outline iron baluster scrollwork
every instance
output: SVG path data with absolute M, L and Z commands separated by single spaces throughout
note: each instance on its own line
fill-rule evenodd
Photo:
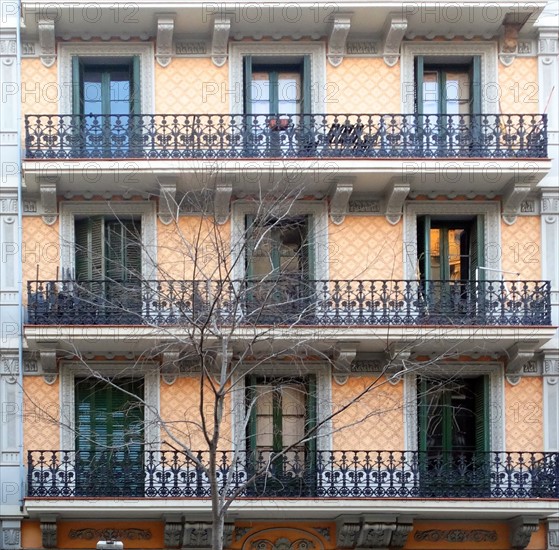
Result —
M 223 324 L 310 326 L 355 326 L 359 325 L 380 326 L 444 325 L 457 326 L 543 326 L 551 324 L 551 289 L 549 281 L 490 280 L 484 281 L 428 280 L 310 280 L 305 277 L 292 275 L 288 277 L 268 277 L 262 280 L 136 280 L 128 281 L 106 280 L 83 281 L 61 280 L 28 281 L 27 323 L 33 325 L 201 325 L 211 319 Z
M 559 452 L 510 451 L 472 452 L 321 450 L 309 456 L 308 452 L 294 451 L 278 455 L 237 451 L 218 451 L 215 489 L 221 494 L 239 494 L 241 498 L 297 497 L 336 498 L 484 498 L 559 499 Z M 72 498 L 76 496 L 93 497 L 210 498 L 212 485 L 208 474 L 209 456 L 207 451 L 186 452 L 166 450 L 146 451 L 143 467 L 143 477 L 121 475 L 127 463 L 102 452 L 95 456 L 95 464 L 87 464 L 77 451 L 31 450 L 28 454 L 27 497 Z M 90 472 L 102 470 L 104 477 L 93 482 Z
M 105 158 L 184 159 L 301 158 L 547 158 L 547 119 L 545 114 L 428 114 L 304 114 L 268 114 L 137 114 L 115 115 L 74 114 L 60 115 L 25 115 L 26 159 Z

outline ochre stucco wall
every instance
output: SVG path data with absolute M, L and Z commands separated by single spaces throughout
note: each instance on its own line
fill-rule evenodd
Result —
M 400 64 L 389 68 L 382 58 L 345 58 L 339 67 L 332 67 L 328 62 L 326 74 L 325 107 L 327 113 L 357 113 L 388 114 L 401 112 L 400 85 Z
M 523 377 L 516 386 L 505 383 L 505 408 L 504 415 L 505 421 L 506 451 L 540 451 L 544 450 L 543 433 L 543 386 L 542 379 L 538 377 Z
M 507 67 L 502 64 L 498 66 L 499 75 L 500 109 L 503 114 L 531 114 L 541 112 L 538 96 L 538 61 L 537 57 L 527 57 L 525 58 L 516 58 L 512 64 Z M 494 93 L 488 89 L 487 93 Z
M 180 442 L 184 442 L 192 450 L 203 450 L 208 447 L 202 435 L 200 425 L 200 397 L 201 393 L 199 377 L 180 377 L 171 385 L 161 383 L 160 396 L 160 415 L 168 431 Z M 222 437 L 219 448 L 225 450 L 232 448 L 231 435 L 231 420 L 230 413 L 231 409 L 229 397 L 227 395 L 224 406 L 224 415 L 221 430 Z M 207 383 L 206 388 L 204 410 L 209 427 L 213 426 L 213 395 Z M 172 440 L 166 430 L 162 428 L 161 439 L 163 443 L 162 448 L 166 449 L 165 441 L 175 448 L 180 447 Z
M 39 266 L 38 271 L 38 276 L 40 280 L 52 279 L 60 278 L 61 274 L 59 269 L 60 261 L 60 252 L 59 221 L 50 226 L 44 223 L 41 217 L 23 217 L 23 278 L 24 288 L 28 280 L 35 280 L 37 277 L 37 266 Z
M 332 440 L 334 449 L 343 450 L 405 450 L 403 424 L 403 382 L 393 385 L 389 384 L 383 376 L 379 378 L 378 382 L 372 385 L 376 377 L 372 376 L 357 376 L 348 378 L 345 384 L 340 385 L 333 381 L 332 389 L 333 411 L 352 401 L 359 394 L 371 385 L 371 389 L 357 402 L 353 404 L 345 411 L 333 419 L 333 433 Z
M 229 64 L 220 68 L 216 67 L 210 58 L 175 58 L 169 66 L 164 68 L 155 62 L 155 102 L 156 112 L 162 114 L 172 114 L 176 113 L 191 114 L 224 114 L 230 112 L 229 103 Z
M 181 216 L 176 224 L 165 225 L 158 221 L 158 258 L 159 276 L 163 279 L 216 279 L 225 278 L 223 267 L 230 264 L 230 223 L 219 225 L 211 219 L 198 216 Z
M 62 90 L 58 85 L 58 70 L 56 62 L 53 66 L 46 68 L 38 58 L 24 58 L 21 62 L 22 94 L 21 98 L 22 104 L 22 115 L 29 114 L 56 114 L 58 111 L 58 104 Z
M 520 280 L 541 280 L 541 219 L 536 216 L 518 216 L 514 225 L 501 224 L 501 255 L 502 269 L 513 273 L 505 274 L 505 279 L 517 279 L 515 273 L 520 273 Z
M 60 448 L 60 428 L 59 379 L 50 385 L 45 382 L 42 376 L 26 376 L 23 381 L 24 401 L 24 450 L 42 450 L 51 449 L 55 450 Z
M 329 223 L 329 255 L 330 279 L 397 279 L 403 277 L 402 250 L 402 221 L 394 226 L 389 223 L 384 216 L 347 216 L 340 226 Z

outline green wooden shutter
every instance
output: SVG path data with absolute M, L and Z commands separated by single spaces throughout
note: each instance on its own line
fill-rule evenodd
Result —
M 305 431 L 305 435 L 309 434 L 317 425 L 317 385 L 315 376 L 309 376 L 307 382 L 306 414 Z M 314 460 L 314 455 L 316 452 L 317 444 L 316 446 L 317 436 L 316 432 L 313 432 L 311 439 L 306 443 L 307 450 L 310 455 L 306 460 Z
M 425 452 L 428 450 L 427 445 L 427 433 L 428 423 L 429 405 L 428 386 L 427 379 L 421 377 L 418 379 L 417 388 L 418 394 L 417 398 L 418 406 L 418 443 L 420 452 Z
M 303 58 L 302 90 L 302 98 L 301 109 L 303 114 L 308 114 L 312 112 L 312 83 L 311 60 L 311 56 L 305 55 Z
M 430 241 L 431 219 L 431 215 L 426 215 L 417 217 L 417 249 L 420 277 L 423 280 L 429 281 L 431 277 L 430 252 Z
M 248 441 L 247 450 L 253 453 L 256 451 L 257 445 L 257 405 L 256 401 L 257 391 L 257 379 L 255 375 L 250 375 L 245 379 L 248 384 L 245 391 L 246 397 L 247 410 L 249 411 L 249 417 L 247 425 L 247 439 Z
M 128 281 L 132 279 L 138 279 L 141 275 L 141 231 L 139 226 L 139 222 L 129 221 L 111 221 L 106 223 L 106 258 L 107 262 L 106 269 L 107 277 L 113 280 L 122 281 Z
M 256 230 L 255 217 L 252 213 L 245 216 L 245 237 L 246 241 L 245 250 L 245 262 L 246 276 L 249 281 L 254 277 L 253 263 L 253 256 L 255 253 L 255 246 L 254 235 Z
M 72 56 L 72 114 L 83 114 L 82 91 L 83 93 L 83 70 L 78 56 Z
M 485 266 L 485 262 L 484 251 L 485 247 L 484 236 L 484 216 L 478 215 L 473 224 L 470 235 L 470 271 L 469 276 L 471 281 L 476 280 L 476 275 L 478 280 L 484 280 L 486 277 L 486 271 L 478 268 Z
M 415 108 L 417 114 L 422 115 L 423 113 L 423 105 L 424 101 L 423 90 L 424 64 L 424 56 L 416 56 L 415 59 Z
M 135 55 L 132 59 L 131 84 L 131 114 L 137 115 L 141 115 L 141 80 L 140 57 Z
M 472 61 L 470 74 L 471 92 L 471 114 L 478 115 L 482 113 L 482 96 L 481 73 L 481 56 L 473 56 Z
M 490 436 L 489 413 L 489 397 L 490 393 L 489 382 L 489 376 L 485 375 L 478 378 L 475 383 L 475 428 L 476 452 L 486 452 L 490 450 Z
M 244 114 L 252 114 L 252 72 L 253 74 L 252 65 L 252 56 L 244 56 L 243 60 L 244 78 Z
M 117 496 L 118 490 L 127 491 L 130 496 L 143 496 L 143 433 L 144 413 L 141 401 L 143 397 L 143 380 L 121 380 L 117 387 L 92 379 L 77 381 L 75 392 L 76 448 L 79 452 L 77 484 L 78 493 L 90 496 Z M 137 397 L 131 397 L 127 392 Z
M 311 280 L 316 279 L 316 245 L 314 235 L 315 237 L 315 221 L 313 216 L 306 216 L 306 233 L 305 237 L 306 269 L 305 277 Z
M 77 280 L 100 280 L 105 278 L 105 266 L 104 243 L 105 238 L 104 229 L 104 219 L 101 217 L 94 217 L 82 220 L 76 220 L 75 225 L 75 240 L 76 276 Z

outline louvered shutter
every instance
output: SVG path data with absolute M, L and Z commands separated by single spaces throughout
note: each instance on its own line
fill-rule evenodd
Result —
M 95 217 L 75 221 L 75 256 L 76 280 L 88 280 L 99 281 L 105 278 L 104 243 L 104 221 L 102 217 Z
M 252 56 L 245 56 L 243 59 L 244 81 L 244 113 L 248 115 L 252 114 L 252 72 L 253 74 L 252 65 Z
M 489 376 L 485 375 L 478 378 L 475 382 L 475 430 L 476 452 L 486 452 L 490 450 L 489 437 Z

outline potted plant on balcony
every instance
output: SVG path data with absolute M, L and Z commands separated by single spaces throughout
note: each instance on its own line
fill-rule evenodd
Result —
M 289 118 L 283 117 L 271 117 L 268 122 L 270 130 L 284 130 L 288 128 L 290 122 Z

